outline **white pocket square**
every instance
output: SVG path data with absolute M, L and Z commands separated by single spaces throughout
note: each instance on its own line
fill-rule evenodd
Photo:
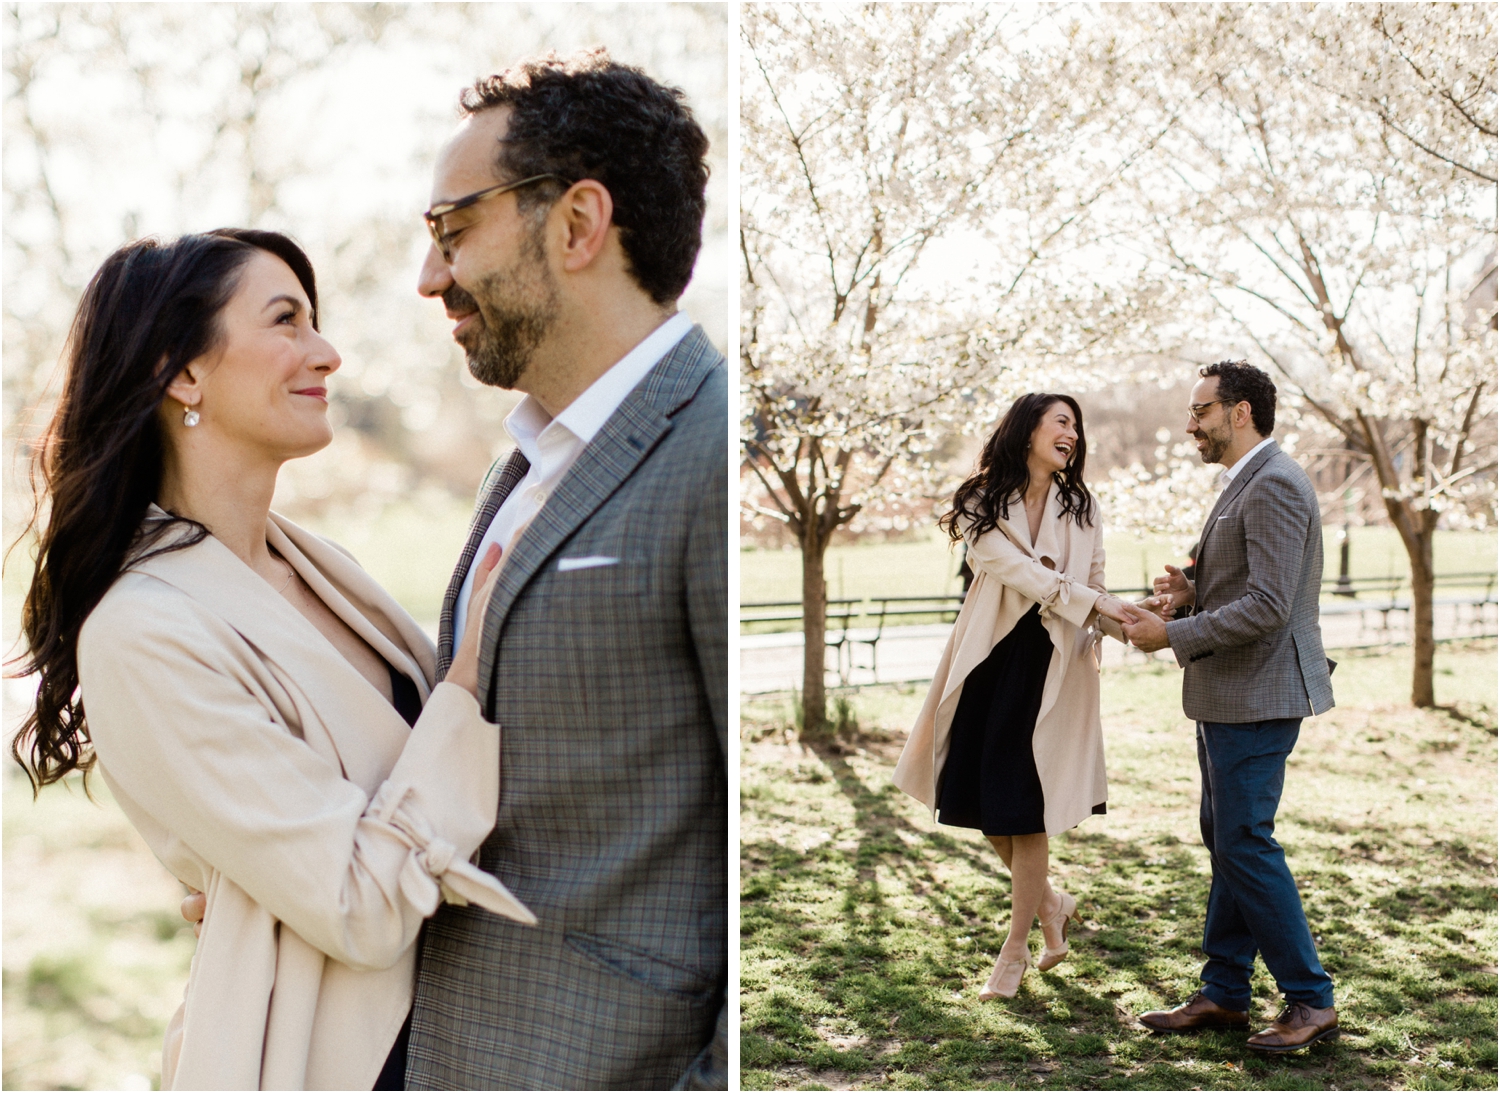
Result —
M 616 557 L 600 556 L 583 556 L 585 557 L 567 558 L 558 559 L 557 571 L 562 572 L 614 565 L 618 564 L 620 559 Z
M 1221 515 L 1221 516 L 1217 518 L 1216 522 L 1227 518 L 1227 514 L 1225 515 Z

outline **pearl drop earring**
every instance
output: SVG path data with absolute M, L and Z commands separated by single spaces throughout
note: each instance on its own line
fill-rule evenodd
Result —
M 198 425 L 201 419 L 199 412 L 191 407 L 185 407 L 184 424 L 187 427 L 194 427 Z

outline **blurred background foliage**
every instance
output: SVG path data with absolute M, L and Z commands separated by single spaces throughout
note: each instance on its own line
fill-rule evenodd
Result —
M 59 360 L 76 301 L 103 257 L 128 240 L 238 225 L 286 231 L 306 247 L 318 273 L 325 331 L 344 359 L 331 387 L 336 439 L 328 450 L 285 468 L 276 509 L 346 543 L 423 622 L 433 622 L 483 470 L 511 444 L 500 423 L 518 396 L 483 388 L 469 376 L 440 304 L 418 297 L 414 282 L 428 239 L 423 222 L 434 154 L 455 123 L 458 92 L 472 81 L 534 53 L 607 46 L 612 56 L 684 91 L 711 141 L 711 178 L 704 246 L 683 306 L 722 349 L 727 336 L 727 10 L 721 4 L 10 4 L 4 9 L 6 85 L 3 162 L 5 529 L 8 546 L 30 515 L 29 443 L 46 424 L 60 379 Z M 14 600 L 29 576 L 29 560 L 17 549 L 7 564 L 7 599 Z

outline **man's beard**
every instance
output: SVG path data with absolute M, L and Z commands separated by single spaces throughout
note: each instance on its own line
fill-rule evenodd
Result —
M 1232 441 L 1232 433 L 1227 425 L 1219 429 L 1205 428 L 1200 425 L 1197 436 L 1207 442 L 1200 454 L 1204 464 L 1213 464 L 1219 462 Z
M 555 324 L 559 307 L 557 288 L 546 263 L 539 232 L 529 236 L 521 254 L 509 269 L 494 271 L 479 280 L 472 295 L 455 284 L 442 297 L 450 313 L 478 309 L 481 321 L 459 336 L 471 374 L 482 384 L 514 390 L 529 365 L 535 352 Z

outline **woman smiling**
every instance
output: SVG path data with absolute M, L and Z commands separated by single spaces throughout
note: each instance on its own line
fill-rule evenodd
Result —
M 163 1087 L 210 1089 L 401 1088 L 417 932 L 444 896 L 526 921 L 535 920 L 498 882 L 466 861 L 491 830 L 498 805 L 499 728 L 484 721 L 475 698 L 478 624 L 498 566 L 498 549 L 488 555 L 451 671 L 437 682 L 434 650 L 422 631 L 346 553 L 269 510 L 280 466 L 329 444 L 328 386 L 341 358 L 320 332 L 313 269 L 296 243 L 276 233 L 231 229 L 124 246 L 108 258 L 88 286 L 72 328 L 64 392 L 38 457 L 43 487 L 36 570 L 23 613 L 28 672 L 39 675 L 38 700 L 13 748 L 37 788 L 97 764 L 123 810 L 169 870 L 208 899 L 184 1004 L 170 1025 L 163 1060 Z
M 1102 630 L 1123 641 L 1124 603 L 1105 592 L 1102 531 L 1093 499 L 1082 478 L 1087 448 L 1079 405 L 1068 395 L 1028 394 L 1016 400 L 985 444 L 975 473 L 960 486 L 941 524 L 954 540 L 964 540 L 974 577 L 928 695 L 893 776 L 896 785 L 934 809 L 939 824 L 979 829 L 999 854 L 1012 876 L 1012 918 L 1006 940 L 980 998 L 1013 997 L 1032 962 L 1028 938 L 1034 919 L 1040 918 L 1045 947 L 1038 968 L 1049 969 L 1068 955 L 1067 922 L 1078 915 L 1075 899 L 1048 883 L 1049 837 L 1105 810 L 1106 791 L 1095 636 Z

